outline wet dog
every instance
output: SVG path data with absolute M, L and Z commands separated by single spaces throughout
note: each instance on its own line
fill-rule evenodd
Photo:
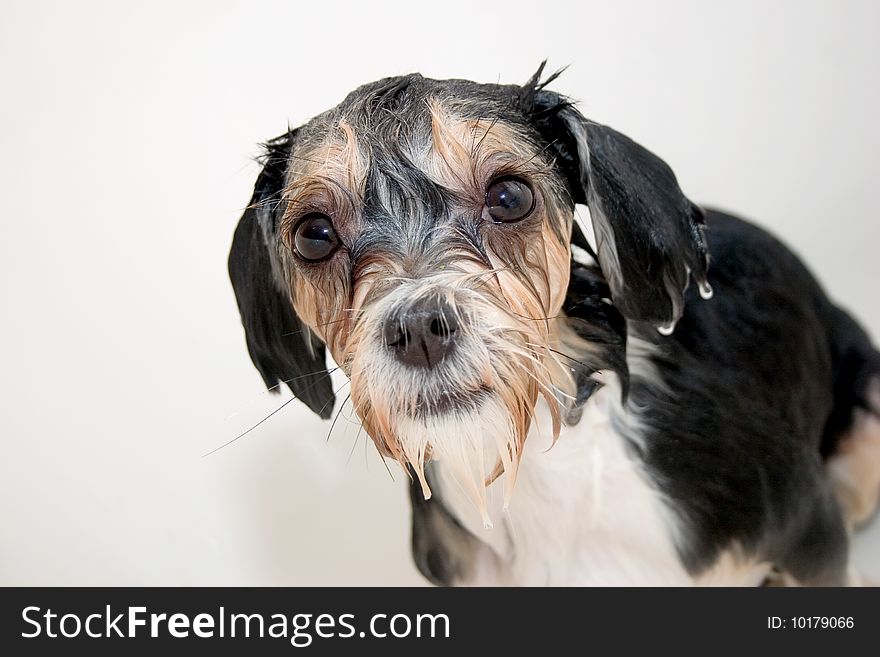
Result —
M 778 240 L 745 221 L 692 204 L 662 160 L 624 135 L 583 117 L 567 98 L 550 90 L 540 71 L 523 86 L 430 80 L 415 74 L 385 79 L 358 88 L 336 107 L 268 143 L 252 199 L 235 233 L 229 264 L 250 355 L 268 387 L 283 385 L 325 419 L 335 406 L 324 349 L 350 379 L 350 402 L 381 454 L 400 463 L 412 475 L 413 546 L 416 563 L 429 580 L 444 584 L 759 584 L 774 574 L 801 585 L 850 583 L 847 530 L 871 517 L 880 492 L 880 357 L 861 328 L 827 298 L 808 270 Z

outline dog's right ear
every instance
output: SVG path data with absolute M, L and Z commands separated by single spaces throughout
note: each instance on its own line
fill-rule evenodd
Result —
M 335 399 L 326 365 L 325 347 L 296 314 L 274 250 L 274 232 L 281 218 L 282 194 L 285 183 L 285 175 L 295 133 L 291 132 L 268 143 L 262 170 L 255 185 L 253 196 L 236 229 L 228 261 L 229 272 L 241 316 L 250 357 L 269 389 L 277 393 L 283 383 L 313 411 L 326 420 L 330 417 Z

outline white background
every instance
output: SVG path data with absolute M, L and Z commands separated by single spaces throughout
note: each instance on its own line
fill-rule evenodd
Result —
M 409 554 L 409 511 L 400 470 L 393 482 L 355 426 L 341 419 L 332 435 L 296 401 L 243 439 L 207 458 L 201 457 L 277 407 L 284 399 L 267 395 L 248 358 L 225 263 L 233 230 L 255 180 L 257 143 L 336 104 L 353 87 L 381 76 L 417 71 L 429 76 L 523 83 L 545 57 L 551 69 L 571 65 L 554 87 L 581 100 L 583 112 L 630 135 L 668 160 L 691 199 L 743 213 L 773 230 L 801 253 L 838 301 L 855 312 L 876 338 L 879 328 L 876 186 L 880 165 L 880 87 L 878 83 L 880 2 L 551 2 L 340 3 L 336 2 L 3 2 L 0 12 L 0 205 L 2 209 L 0 365 L 0 584 L 421 584 Z M 880 557 L 863 538 L 857 548 L 862 569 L 880 578 Z

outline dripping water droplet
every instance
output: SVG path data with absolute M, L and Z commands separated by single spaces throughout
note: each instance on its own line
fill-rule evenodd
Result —
M 674 321 L 667 325 L 661 325 L 657 326 L 657 330 L 661 335 L 668 336 L 672 334 L 674 330 L 676 325 L 676 321 Z
M 710 284 L 706 281 L 701 281 L 698 286 L 700 295 L 702 299 L 707 300 L 712 298 L 713 294 L 713 290 Z

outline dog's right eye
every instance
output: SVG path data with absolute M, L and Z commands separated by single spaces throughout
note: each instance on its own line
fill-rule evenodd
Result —
M 303 217 L 295 226 L 293 244 L 295 253 L 305 261 L 312 262 L 323 260 L 333 254 L 340 244 L 329 216 L 317 213 L 312 213 Z

